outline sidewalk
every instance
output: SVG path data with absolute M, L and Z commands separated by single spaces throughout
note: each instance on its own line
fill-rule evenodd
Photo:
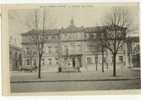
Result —
M 114 81 L 119 80 L 130 80 L 139 79 L 140 77 L 140 72 L 135 70 L 133 70 L 127 69 L 123 71 L 119 70 L 117 72 L 117 76 L 115 77 L 112 76 L 112 70 L 108 71 L 105 71 L 104 73 L 100 71 L 82 72 L 71 72 L 67 73 L 63 72 L 65 73 L 51 72 L 42 72 L 41 75 L 41 79 L 39 79 L 37 78 L 38 74 L 38 72 L 31 72 L 33 73 L 27 72 L 12 72 L 11 75 L 11 82 L 35 82 L 48 81 L 46 82 L 53 81 L 51 82 L 60 81 L 105 81 L 116 80 Z

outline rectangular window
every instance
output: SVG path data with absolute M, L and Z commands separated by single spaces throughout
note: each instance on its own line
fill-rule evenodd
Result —
M 77 45 L 78 51 L 82 50 L 81 49 L 81 45 Z
M 34 60 L 33 65 L 36 66 L 36 60 Z
M 64 46 L 66 56 L 67 55 L 69 55 L 69 50 L 68 46 Z
M 30 65 L 30 61 L 31 60 L 27 59 L 27 65 Z
M 92 58 L 91 57 L 87 57 L 87 64 L 92 64 L 93 62 L 92 63 Z
M 57 65 L 58 63 L 58 58 L 55 58 L 56 62 Z
M 93 33 L 93 37 L 92 35 L 93 39 L 96 39 L 96 33 Z
M 45 60 L 43 58 L 42 60 L 42 64 L 44 65 L 45 64 Z
M 86 39 L 89 39 L 89 34 L 90 33 L 86 34 Z
M 55 46 L 55 52 L 56 54 L 59 53 L 58 50 L 58 46 Z
M 33 54 L 34 57 L 36 55 L 36 51 L 34 51 Z
M 46 40 L 48 40 L 48 36 L 46 36 Z
M 51 65 L 52 63 L 52 59 L 50 57 L 48 60 L 48 64 Z
M 48 48 L 48 52 L 50 55 L 51 51 L 51 46 L 49 46 Z
M 119 56 L 119 61 L 122 62 L 123 62 L 123 56 Z
M 52 39 L 56 39 L 56 36 L 52 36 Z

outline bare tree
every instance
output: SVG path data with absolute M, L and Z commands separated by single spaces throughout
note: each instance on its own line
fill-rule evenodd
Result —
M 35 33 L 37 34 L 33 36 L 33 40 L 36 46 L 37 51 L 38 55 L 38 61 L 39 59 L 38 66 L 38 78 L 41 78 L 41 64 L 42 58 L 44 51 L 45 37 L 45 21 L 46 23 L 45 15 L 45 11 L 43 8 L 43 14 L 42 27 L 42 32 L 40 33 Z M 35 13 L 35 23 L 38 23 L 37 20 L 37 13 Z M 34 25 L 36 25 L 36 29 L 38 29 L 38 25 L 36 24 Z
M 95 59 L 96 71 L 98 70 L 98 54 L 95 54 Z
M 47 42 L 46 40 L 47 34 L 45 34 L 46 26 L 47 28 L 46 19 L 46 13 L 47 9 L 45 9 L 45 6 L 41 6 L 40 9 L 42 9 L 42 12 L 39 12 L 39 9 L 35 9 L 32 14 L 31 12 L 30 14 L 32 15 L 30 16 L 25 17 L 28 18 L 26 24 L 25 22 L 26 26 L 30 29 L 34 29 L 31 31 L 31 41 L 32 41 L 35 48 L 35 49 L 37 56 L 36 56 L 38 60 L 38 78 L 41 78 L 41 68 L 42 58 L 44 53 L 45 43 Z M 49 21 L 51 22 L 47 25 L 52 26 L 50 25 L 55 25 L 55 18 L 53 21 Z M 50 12 L 49 10 L 48 12 Z
M 101 40 L 105 48 L 106 48 L 110 51 L 112 55 L 113 69 L 113 76 L 116 76 L 116 57 L 120 47 L 123 45 L 124 45 L 126 38 L 127 29 L 128 29 L 130 24 L 129 15 L 128 11 L 124 8 L 120 8 L 117 7 L 113 8 L 113 9 L 112 13 L 107 16 L 106 17 L 104 23 L 103 34 L 101 34 Z
M 35 21 L 31 21 L 30 25 L 27 21 L 27 24 L 25 24 L 29 27 L 33 27 L 34 28 L 31 32 L 31 40 L 36 50 L 35 50 L 37 54 L 38 64 L 38 78 L 41 78 L 41 63 L 44 51 L 44 45 L 46 41 L 45 40 L 45 25 L 46 21 L 45 16 L 46 18 L 45 14 L 45 10 L 43 8 L 43 14 L 42 19 L 43 17 L 42 22 L 42 28 L 43 29 L 39 30 L 39 23 L 40 25 L 39 19 L 38 10 L 35 10 L 33 16 L 33 20 Z
M 102 42 L 101 43 L 101 47 L 102 59 L 102 72 L 104 72 L 104 61 L 105 63 L 104 56 L 104 46 Z

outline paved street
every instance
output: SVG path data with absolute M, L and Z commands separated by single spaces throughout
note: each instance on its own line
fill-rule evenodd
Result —
M 58 81 L 54 82 L 40 82 L 18 83 L 12 83 L 11 86 L 11 91 L 14 92 L 41 92 L 58 91 L 70 91 L 87 90 L 111 90 L 118 89 L 116 90 L 125 89 L 137 89 L 141 88 L 140 81 L 141 83 L 141 81 L 137 80 L 120 80 L 118 81 L 65 81 L 59 82 L 61 81 L 57 82 Z
M 101 70 L 96 71 L 80 72 L 61 72 L 63 73 L 55 72 L 42 72 L 41 75 L 42 78 L 40 79 L 37 78 L 38 74 L 38 72 L 11 72 L 11 82 L 22 81 L 52 81 L 56 80 L 54 81 L 61 80 L 95 80 L 112 79 L 133 79 L 140 78 L 140 74 L 139 70 L 123 69 L 125 70 L 117 70 L 117 76 L 115 77 L 112 76 L 112 72 L 114 71 L 110 70 L 105 70 L 105 72 L 101 72 Z
M 89 90 L 98 90 L 117 89 L 136 89 L 141 88 L 139 79 L 140 77 L 139 70 L 133 70 L 128 69 L 124 70 L 117 70 L 117 76 L 115 77 L 112 76 L 112 70 L 106 71 L 103 73 L 99 70 L 100 71 L 82 72 L 79 73 L 75 72 L 66 73 L 50 72 L 42 72 L 42 78 L 40 79 L 37 78 L 37 72 L 15 72 L 11 73 L 11 91 L 14 92 L 37 92 L 42 91 L 40 92 L 47 91 L 66 91 Z

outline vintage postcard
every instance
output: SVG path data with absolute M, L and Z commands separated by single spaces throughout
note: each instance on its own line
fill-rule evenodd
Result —
M 55 94 L 63 94 L 68 93 L 73 94 L 77 93 L 82 94 L 88 93 L 103 94 L 114 94 L 118 93 L 122 94 L 124 92 L 138 94 L 141 88 L 140 79 L 140 64 L 139 23 L 139 3 L 87 3 L 71 4 L 45 4 L 16 5 L 2 5 L 2 45 L 3 67 L 2 65 L 3 73 L 3 92 L 9 95 L 14 95 L 19 94 L 24 95 L 29 94 L 33 95 L 48 94 L 50 93 Z

